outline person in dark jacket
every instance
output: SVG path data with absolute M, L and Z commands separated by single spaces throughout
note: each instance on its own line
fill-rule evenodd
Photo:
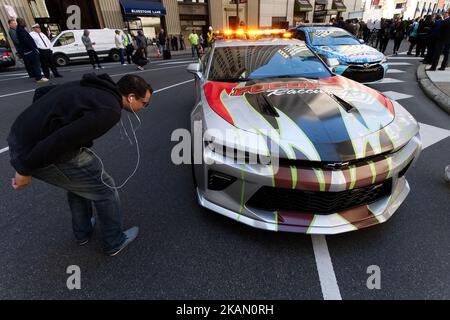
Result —
M 443 53 L 443 60 L 439 69 L 439 70 L 444 71 L 448 65 L 450 46 L 450 7 L 445 14 L 445 18 L 442 22 L 440 28 L 439 35 L 436 40 L 436 42 L 434 54 L 431 67 L 427 70 L 431 71 L 435 71 L 439 62 L 440 56 Z
M 394 42 L 393 53 L 394 55 L 398 55 L 398 51 L 400 48 L 401 43 L 404 38 L 405 32 L 405 27 L 403 21 L 397 18 L 393 25 L 393 32 Z
M 144 69 L 144 66 L 148 64 L 148 62 L 146 58 L 145 59 L 144 51 L 142 48 L 138 48 L 133 55 L 132 58 L 133 63 L 137 65 L 137 69 L 141 71 L 145 70 Z
M 427 50 L 424 60 L 420 61 L 426 64 L 431 64 L 433 60 L 435 49 L 436 44 L 439 36 L 441 25 L 443 21 L 441 15 L 437 15 L 435 19 L 434 23 L 431 29 L 428 41 L 426 46 Z
M 421 57 L 425 57 L 425 55 L 427 44 L 428 39 L 429 41 L 429 36 L 431 32 L 433 25 L 432 17 L 428 15 L 423 19 L 419 22 L 419 26 L 418 30 L 417 39 L 416 56 L 420 55 Z
M 102 228 L 103 247 L 107 254 L 113 256 L 135 239 L 138 233 L 137 226 L 122 232 L 122 214 L 119 196 L 113 180 L 105 171 L 99 158 L 89 149 L 95 140 L 102 136 L 120 121 L 122 110 L 137 112 L 148 105 L 153 91 L 150 85 L 143 79 L 135 75 L 125 75 L 116 84 L 107 74 L 97 75 L 93 73 L 84 75 L 81 81 L 68 82 L 63 85 L 47 86 L 36 90 L 32 105 L 19 115 L 13 124 L 7 139 L 10 151 L 11 164 L 17 172 L 12 180 L 12 187 L 17 190 L 22 189 L 30 184 L 33 177 L 66 190 L 72 215 L 73 231 L 78 244 L 83 245 L 88 242 L 94 228 L 93 206 L 95 206 Z
M 379 34 L 380 40 L 380 44 L 379 51 L 383 53 L 384 54 L 392 34 L 393 28 L 393 24 L 391 20 L 384 20 L 381 25 L 381 29 Z
M 30 78 L 33 78 L 33 73 L 27 60 L 23 59 L 23 51 L 21 48 L 20 43 L 17 36 L 17 23 L 15 19 L 10 19 L 8 20 L 9 30 L 9 34 L 15 47 L 17 51 L 17 56 L 21 59 L 23 60 L 25 68 Z
M 38 49 L 35 42 L 28 32 L 25 28 L 26 24 L 25 20 L 21 18 L 16 19 L 18 25 L 16 30 L 17 38 L 20 44 L 21 49 L 23 58 L 29 66 L 33 77 L 37 83 L 44 83 L 50 81 L 46 78 L 42 77 L 42 73 Z

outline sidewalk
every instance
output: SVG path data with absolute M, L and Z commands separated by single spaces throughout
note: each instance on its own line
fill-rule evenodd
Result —
M 429 68 L 429 65 L 425 65 L 421 63 L 417 70 L 417 78 L 420 86 L 426 95 L 445 111 L 450 114 L 450 67 L 447 67 L 445 71 L 426 71 L 426 68 Z

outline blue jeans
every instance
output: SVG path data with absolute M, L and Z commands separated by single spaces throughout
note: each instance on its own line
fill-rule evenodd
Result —
M 124 64 L 125 62 L 124 53 L 125 55 L 125 49 L 120 48 L 119 51 L 119 55 L 121 64 Z
M 41 66 L 39 54 L 37 51 L 32 51 L 23 54 L 23 58 L 25 63 L 28 64 L 29 68 L 30 68 L 31 76 L 35 78 L 36 82 L 37 81 L 42 79 L 41 70 Z
M 109 251 L 118 247 L 124 242 L 126 237 L 122 230 L 122 212 L 120 208 L 120 199 L 117 191 L 104 185 L 101 180 L 102 168 L 99 160 L 92 155 L 89 151 L 80 151 L 80 153 L 71 159 L 61 163 L 53 164 L 44 168 L 35 170 L 32 174 L 33 177 L 66 190 L 69 204 L 72 215 L 72 223 L 74 235 L 77 240 L 83 240 L 87 238 L 92 230 L 91 222 L 90 220 L 93 214 L 93 206 L 95 206 L 101 226 L 102 232 L 103 247 L 105 251 Z M 114 186 L 114 181 L 105 171 L 102 178 L 109 186 Z

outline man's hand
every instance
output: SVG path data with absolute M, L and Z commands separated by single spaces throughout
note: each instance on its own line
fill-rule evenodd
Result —
M 16 172 L 15 177 L 16 178 L 12 178 L 12 187 L 16 190 L 24 189 L 26 187 L 31 184 L 32 178 L 31 176 L 23 176 Z

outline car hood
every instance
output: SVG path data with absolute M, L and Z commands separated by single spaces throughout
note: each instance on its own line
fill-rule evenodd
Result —
M 286 158 L 327 161 L 345 161 L 383 153 L 393 149 L 393 144 L 384 129 L 394 120 L 394 110 L 391 101 L 377 91 L 340 76 L 335 76 L 318 80 L 309 80 L 302 78 L 264 79 L 264 81 L 253 81 L 236 83 L 208 82 L 204 85 L 205 98 L 211 108 L 224 119 L 237 128 L 260 135 L 267 135 L 272 142 L 279 144 L 282 150 L 289 149 Z M 275 138 L 268 135 L 275 133 Z
M 336 58 L 343 62 L 350 63 L 366 63 L 377 62 L 381 61 L 385 57 L 382 53 L 371 47 L 367 45 L 341 45 L 335 46 L 329 45 L 331 46 L 315 46 L 313 47 L 316 52 L 324 55 L 330 58 Z

